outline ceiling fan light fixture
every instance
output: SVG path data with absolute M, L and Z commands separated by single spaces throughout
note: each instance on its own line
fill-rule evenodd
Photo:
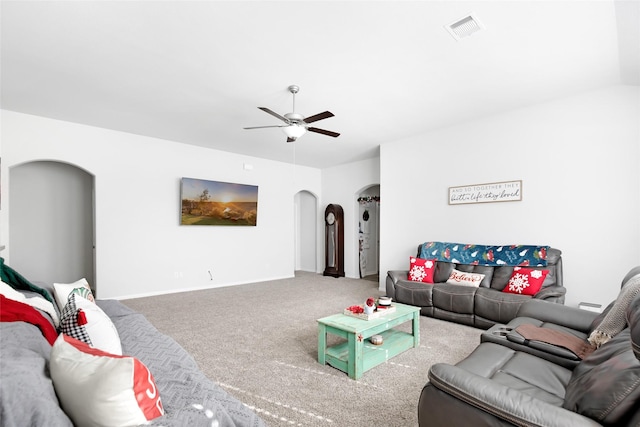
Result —
M 303 126 L 296 124 L 289 124 L 291 125 L 287 126 L 281 128 L 287 137 L 295 140 L 296 139 L 302 136 L 306 133 L 306 128 Z
M 287 137 L 287 142 L 294 142 L 308 131 L 332 137 L 339 137 L 340 133 L 314 127 L 310 127 L 307 125 L 335 116 L 330 111 L 326 111 L 307 117 L 295 112 L 295 94 L 299 91 L 299 87 L 295 85 L 290 85 L 289 90 L 293 96 L 293 111 L 283 116 L 265 107 L 258 107 L 259 109 L 284 122 L 285 124 L 265 126 L 245 127 L 244 129 L 270 128 L 277 127 L 281 128 L 284 133 Z

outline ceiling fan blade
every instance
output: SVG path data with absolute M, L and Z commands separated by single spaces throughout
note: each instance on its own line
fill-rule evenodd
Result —
M 328 118 L 335 116 L 334 115 L 334 114 L 328 111 L 324 111 L 326 112 L 321 113 L 308 117 L 302 121 L 306 123 L 310 123 Z
M 257 107 L 261 110 L 283 121 L 286 123 L 289 123 L 288 119 L 287 119 L 284 117 L 265 107 Z
M 269 128 L 277 128 L 284 127 L 287 125 L 272 125 L 268 126 L 263 126 L 247 127 L 242 128 L 244 129 L 252 129 Z
M 338 133 L 331 131 L 326 130 L 313 127 L 308 127 L 307 130 L 311 132 L 319 133 L 325 135 L 333 137 L 337 137 L 340 136 L 340 133 Z

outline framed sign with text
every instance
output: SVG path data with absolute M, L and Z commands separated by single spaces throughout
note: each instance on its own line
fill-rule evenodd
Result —
M 489 183 L 450 187 L 448 192 L 449 200 L 449 205 L 484 203 L 518 201 L 522 201 L 522 180 L 510 181 Z

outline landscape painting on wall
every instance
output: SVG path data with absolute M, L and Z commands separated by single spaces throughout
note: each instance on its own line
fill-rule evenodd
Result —
M 181 225 L 223 225 L 246 226 L 256 226 L 257 220 L 258 186 L 188 178 L 181 178 Z

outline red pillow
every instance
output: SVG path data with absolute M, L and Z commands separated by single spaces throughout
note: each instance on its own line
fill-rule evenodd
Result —
M 507 285 L 503 290 L 503 292 L 527 295 L 532 296 L 536 294 L 540 290 L 549 270 L 539 270 L 528 268 L 518 267 L 514 267 L 512 275 Z
M 408 280 L 429 283 L 434 283 L 434 275 L 436 263 L 436 259 L 423 259 L 414 257 L 410 257 L 410 269 L 408 275 Z

